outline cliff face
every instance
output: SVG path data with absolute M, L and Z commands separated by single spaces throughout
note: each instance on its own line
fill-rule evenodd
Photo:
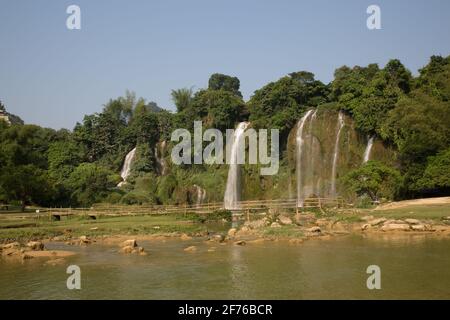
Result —
M 238 170 L 240 174 L 238 187 L 241 200 L 280 199 L 317 196 L 324 197 L 341 196 L 351 200 L 355 196 L 347 191 L 341 183 L 341 178 L 351 170 L 359 167 L 364 163 L 364 158 L 370 137 L 361 134 L 356 131 L 352 118 L 342 113 L 340 118 L 338 111 L 328 107 L 320 107 L 309 113 L 309 117 L 304 121 L 302 134 L 299 136 L 299 123 L 289 133 L 286 149 L 281 151 L 278 175 L 264 176 L 260 174 L 260 165 L 242 164 Z M 167 145 L 159 143 L 155 149 L 158 170 L 155 184 L 161 199 L 165 203 L 181 204 L 185 203 L 196 204 L 211 202 L 223 202 L 229 171 L 229 165 L 207 165 L 181 166 L 173 165 L 170 158 L 172 143 Z M 377 160 L 391 165 L 395 163 L 395 152 L 375 137 L 370 152 L 369 160 Z M 301 156 L 299 158 L 299 137 L 303 139 Z M 339 140 L 336 138 L 340 128 Z
M 359 167 L 363 164 L 365 151 L 368 145 L 369 137 L 362 135 L 355 130 L 353 120 L 348 116 L 343 114 L 340 123 L 338 111 L 320 107 L 311 113 L 304 123 L 301 136 L 299 132 L 299 123 L 290 131 L 286 150 L 282 156 L 279 173 L 275 176 L 260 176 L 258 167 L 245 165 L 242 171 L 242 199 L 290 198 L 318 196 L 322 197 L 341 196 L 352 199 L 354 195 L 345 190 L 340 179 L 351 170 Z M 391 164 L 395 161 L 395 152 L 390 148 L 384 145 L 379 139 L 375 138 L 370 153 L 369 160 L 376 160 Z M 300 137 L 302 138 L 302 152 L 298 153 Z M 337 136 L 341 125 L 339 139 Z

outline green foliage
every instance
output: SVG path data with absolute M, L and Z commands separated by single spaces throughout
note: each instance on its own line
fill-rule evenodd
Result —
M 193 91 L 192 88 L 181 88 L 183 89 L 172 90 L 171 94 L 172 98 L 172 100 L 174 103 L 176 107 L 178 112 L 185 110 L 190 107 L 192 100 Z
M 218 73 L 216 73 L 212 75 L 211 76 L 208 83 L 208 89 L 211 90 L 223 90 L 231 93 L 241 98 L 242 98 L 242 95 L 240 91 L 239 92 L 240 86 L 240 82 L 238 78 Z
M 381 199 L 379 198 L 393 199 L 398 193 L 401 186 L 402 180 L 400 173 L 395 169 L 376 161 L 369 161 L 360 168 L 350 171 L 347 175 L 342 178 L 344 184 L 359 196 L 366 194 L 374 201 Z
M 275 82 L 270 83 L 262 88 L 256 91 L 248 103 L 248 107 L 250 114 L 250 120 L 255 128 L 279 129 L 281 142 L 285 141 L 290 130 L 294 127 L 300 116 L 308 107 L 316 106 L 327 101 L 328 90 L 326 86 L 319 81 L 314 80 L 314 74 L 306 72 L 296 72 L 282 78 Z
M 438 155 L 430 157 L 428 160 L 428 164 L 424 172 L 423 176 L 418 183 L 421 189 L 439 189 L 450 190 L 450 149 L 440 152 Z
M 68 180 L 67 184 L 72 191 L 72 198 L 76 204 L 84 206 L 89 206 L 97 202 L 101 202 L 117 184 L 121 180 L 119 176 L 106 168 L 93 163 L 82 163 L 73 171 Z

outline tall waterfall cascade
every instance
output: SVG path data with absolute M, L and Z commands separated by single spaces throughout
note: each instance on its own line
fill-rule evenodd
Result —
M 231 151 L 229 168 L 224 199 L 224 208 L 230 210 L 239 209 L 238 201 L 240 200 L 240 166 L 238 163 L 238 152 L 240 143 L 246 143 L 242 137 L 245 131 L 249 124 L 248 122 L 240 122 L 237 127 L 233 134 L 232 139 Z
M 122 167 L 120 175 L 122 177 L 123 181 L 118 184 L 117 186 L 120 187 L 124 185 L 131 172 L 131 166 L 136 154 L 136 147 L 135 147 L 126 155 L 123 166 Z
M 303 138 L 304 128 L 306 122 L 314 111 L 309 109 L 301 119 L 298 124 L 296 136 L 297 161 L 296 164 L 297 188 L 297 206 L 302 207 L 304 198 L 302 178 L 303 178 L 302 158 L 302 154 L 304 146 L 305 139 Z
M 154 149 L 155 157 L 158 166 L 158 170 L 160 174 L 161 175 L 166 175 L 167 171 L 167 165 L 166 161 L 164 157 L 164 153 L 166 146 L 166 141 L 162 141 L 159 145 L 160 146 L 160 150 L 158 152 L 158 145 L 156 145 Z
M 206 197 L 206 190 L 197 185 L 193 184 L 195 185 L 193 185 L 196 190 L 196 205 L 199 206 L 205 201 Z
M 374 142 L 374 136 L 370 136 L 369 138 L 368 136 L 368 142 L 364 153 L 363 160 L 363 164 L 367 163 L 370 159 L 370 156 L 371 152 Z
M 333 157 L 332 171 L 331 182 L 331 192 L 330 192 L 332 196 L 336 196 L 336 170 L 338 161 L 339 153 L 339 145 L 342 128 L 343 128 L 345 124 L 344 120 L 344 116 L 342 112 L 339 112 L 338 119 L 338 128 L 336 137 L 334 150 Z

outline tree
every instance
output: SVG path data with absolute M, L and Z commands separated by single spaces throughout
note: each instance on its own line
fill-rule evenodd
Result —
M 441 152 L 437 155 L 429 158 L 427 166 L 424 172 L 423 177 L 419 180 L 418 185 L 424 190 L 446 190 L 450 190 L 450 149 Z
M 209 80 L 208 85 L 208 89 L 211 90 L 222 90 L 230 92 L 237 96 L 242 98 L 242 95 L 240 91 L 239 92 L 240 86 L 240 82 L 238 78 L 218 73 L 214 73 L 216 74 L 212 74 Z
M 72 198 L 74 202 L 80 205 L 87 206 L 91 205 L 94 203 L 101 201 L 108 196 L 112 188 L 114 188 L 121 179 L 118 174 L 116 174 L 104 167 L 93 163 L 82 163 L 73 171 L 69 178 L 67 183 L 72 191 Z
M 191 104 L 193 92 L 192 88 L 180 88 L 182 89 L 172 90 L 171 92 L 172 100 L 174 103 L 176 107 L 178 112 L 188 109 Z
M 352 170 L 342 178 L 344 184 L 359 196 L 367 194 L 374 202 L 382 198 L 393 199 L 397 194 L 401 186 L 402 181 L 401 176 L 398 170 L 387 166 L 382 163 L 375 161 L 369 161 L 360 168 Z
M 22 211 L 24 211 L 26 205 L 34 203 L 36 204 L 45 205 L 49 203 L 53 192 L 51 184 L 45 171 L 32 164 L 28 164 L 24 165 L 7 166 L 2 168 L 0 172 L 0 193 L 3 199 L 9 202 L 18 201 L 20 202 Z

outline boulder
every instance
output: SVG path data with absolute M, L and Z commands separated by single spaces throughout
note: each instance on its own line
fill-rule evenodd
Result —
M 246 221 L 243 225 L 251 229 L 258 229 L 263 227 L 267 225 L 268 221 L 268 219 L 267 218 L 264 218 L 260 219 L 252 221 Z
M 410 226 L 408 224 L 404 223 L 389 223 L 391 224 L 386 224 L 382 226 L 381 230 L 384 231 L 408 231 L 410 230 Z
M 197 247 L 195 246 L 190 246 L 186 248 L 183 250 L 186 252 L 193 252 L 197 251 Z
M 427 231 L 426 226 L 422 224 L 414 224 L 412 225 L 411 226 L 412 230 L 415 231 Z
M 321 228 L 317 226 L 313 227 L 306 229 L 306 232 L 313 233 L 321 233 Z
M 2 246 L 2 248 L 6 250 L 7 249 L 16 249 L 20 248 L 20 243 L 18 242 L 11 242 L 13 243 L 9 243 Z
M 91 240 L 86 236 L 80 236 L 79 241 L 80 245 L 87 245 L 91 243 Z
M 281 215 L 277 217 L 279 218 L 278 219 L 281 224 L 286 225 L 291 225 L 293 223 L 291 218 L 285 215 Z
M 245 246 L 246 244 L 246 242 L 242 240 L 240 240 L 235 242 L 234 241 L 234 245 Z
M 381 224 L 387 221 L 387 219 L 385 218 L 379 218 L 377 219 L 369 220 L 368 223 L 369 224 L 372 226 L 376 226 Z
M 272 228 L 280 228 L 281 226 L 278 222 L 274 222 L 269 226 Z
M 134 247 L 130 246 L 126 246 L 122 248 L 121 248 L 120 252 L 125 254 L 129 254 L 133 253 L 134 249 Z
M 133 248 L 134 248 L 138 246 L 137 241 L 134 239 L 130 239 L 128 240 L 127 240 L 122 243 L 122 247 L 126 247 L 129 246 Z
M 183 233 L 180 238 L 180 239 L 184 241 L 190 240 L 193 238 L 187 235 L 188 234 Z
M 420 220 L 414 219 L 405 219 L 405 222 L 411 225 L 419 225 L 421 223 Z
M 225 236 L 221 234 L 215 234 L 212 238 L 213 241 L 221 242 L 225 241 Z
M 227 235 L 230 237 L 234 237 L 236 234 L 237 230 L 236 228 L 232 228 L 228 230 Z
M 36 241 L 29 241 L 26 246 L 33 251 L 43 251 L 44 249 L 44 244 L 42 242 Z
M 361 230 L 364 231 L 365 231 L 371 228 L 372 225 L 367 223 L 367 224 L 362 225 Z

